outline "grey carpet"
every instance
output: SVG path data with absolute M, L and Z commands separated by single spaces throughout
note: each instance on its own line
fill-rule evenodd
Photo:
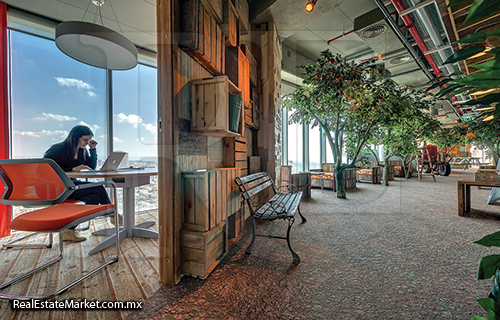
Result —
M 299 217 L 292 229 L 292 245 L 303 260 L 299 265 L 294 266 L 285 240 L 257 238 L 252 255 L 245 255 L 244 250 L 250 241 L 250 228 L 230 242 L 230 250 L 212 274 L 205 280 L 184 277 L 176 287 L 164 286 L 146 301 L 144 309 L 131 314 L 128 319 L 419 319 L 469 319 L 474 315 L 487 316 L 475 299 L 486 297 L 491 289 L 492 280 L 476 281 L 477 262 L 482 256 L 500 252 L 498 248 L 485 248 L 472 242 L 500 229 L 500 205 L 485 205 L 490 191 L 472 187 L 472 208 L 476 210 L 468 217 L 457 217 L 457 198 L 456 181 L 461 178 L 472 178 L 474 170 L 453 170 L 449 177 L 437 177 L 437 182 L 433 182 L 431 177 L 426 177 L 420 182 L 416 179 L 391 181 L 389 187 L 359 183 L 356 190 L 348 191 L 347 200 L 338 199 L 331 190 L 312 189 L 312 198 L 302 201 L 301 210 L 309 221 L 301 225 Z M 257 230 L 262 233 L 287 231 L 284 221 L 257 223 Z

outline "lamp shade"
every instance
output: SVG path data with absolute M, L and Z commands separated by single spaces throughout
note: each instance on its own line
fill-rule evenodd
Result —
M 56 45 L 61 51 L 70 57 L 83 63 L 96 67 L 111 70 L 126 70 L 134 68 L 137 64 L 137 49 L 134 44 L 122 35 L 108 28 L 96 24 L 80 21 L 67 21 L 58 24 L 56 27 Z

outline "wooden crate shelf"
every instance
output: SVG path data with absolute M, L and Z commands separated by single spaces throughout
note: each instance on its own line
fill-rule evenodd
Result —
M 248 174 L 248 167 L 247 154 L 246 139 L 242 137 L 237 137 L 233 138 L 223 138 L 223 165 L 226 167 L 234 167 L 240 169 L 241 176 L 244 176 Z
M 200 0 L 187 0 L 181 2 L 181 28 L 182 32 L 179 44 L 180 48 L 184 51 L 208 71 L 213 75 L 221 75 L 225 73 L 225 37 L 221 29 L 218 25 L 216 20 L 210 15 L 203 4 Z
M 223 10 L 223 21 L 221 25 L 221 29 L 223 33 L 226 37 L 225 45 L 234 47 L 239 45 L 240 41 L 240 26 L 239 17 L 235 7 L 234 6 L 232 0 L 222 0 Z
M 210 230 L 205 232 L 186 230 L 181 230 L 181 273 L 184 274 L 204 279 L 210 274 L 217 265 L 228 250 L 227 238 L 227 232 L 226 223 L 224 222 L 215 227 Z
M 250 84 L 249 63 L 248 59 L 240 48 L 241 47 L 226 47 L 226 53 L 225 66 L 226 74 L 231 82 L 235 84 L 242 93 L 243 99 L 243 105 L 248 108 L 250 105 L 251 96 L 250 95 Z
M 191 131 L 198 134 L 217 137 L 229 137 L 242 136 L 244 131 L 244 126 L 243 122 L 244 114 L 244 109 L 242 105 L 240 112 L 241 112 L 238 125 L 238 132 L 229 131 L 230 126 L 229 109 L 229 94 L 242 98 L 242 92 L 229 80 L 227 76 L 219 76 L 215 78 L 191 80 Z
M 239 210 L 241 204 L 239 191 L 235 183 L 234 179 L 240 176 L 240 170 L 236 168 L 219 168 L 210 170 L 197 172 L 182 173 L 183 187 L 183 229 L 187 230 L 200 231 L 205 232 L 217 226 L 221 223 L 225 221 L 228 216 Z

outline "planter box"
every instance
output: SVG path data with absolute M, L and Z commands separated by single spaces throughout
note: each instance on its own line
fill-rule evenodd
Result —
M 500 177 L 497 169 L 480 169 L 474 173 L 474 181 L 493 182 L 500 182 Z
M 304 172 L 302 173 L 292 174 L 291 177 L 291 183 L 295 185 L 298 189 L 298 190 L 303 192 L 302 197 L 303 198 L 310 198 L 311 196 L 311 174 L 308 172 Z
M 227 251 L 227 236 L 226 223 L 221 223 L 220 225 L 206 232 L 201 232 L 186 230 L 181 230 L 180 234 L 181 242 L 181 273 L 195 277 L 206 278 L 217 265 Z
M 365 182 L 373 184 L 380 184 L 381 180 L 380 176 L 381 167 L 375 166 L 377 167 L 373 167 L 370 169 L 361 169 L 357 170 L 357 174 L 356 172 L 358 182 Z
M 334 192 L 336 191 L 335 176 L 333 173 L 311 172 L 311 187 L 319 187 L 332 189 Z M 344 177 L 345 189 L 351 189 L 356 187 L 356 168 L 346 169 L 344 172 Z

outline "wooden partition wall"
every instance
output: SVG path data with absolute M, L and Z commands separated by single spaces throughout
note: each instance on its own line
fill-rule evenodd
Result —
M 190 48 L 186 49 L 185 35 L 180 32 L 181 26 L 187 24 L 183 20 L 194 16 L 185 10 L 186 1 L 174 0 L 157 0 L 158 78 L 158 99 L 159 213 L 160 281 L 168 285 L 175 285 L 181 280 L 181 230 L 183 230 L 184 209 L 182 172 L 188 172 L 200 169 L 214 169 L 224 167 L 235 167 L 241 170 L 241 175 L 246 175 L 249 169 L 247 163 L 248 157 L 253 157 L 253 161 L 260 156 L 262 169 L 267 171 L 276 179 L 280 161 L 280 131 L 281 121 L 279 117 L 280 93 L 280 72 L 281 50 L 275 27 L 272 22 L 257 26 L 250 27 L 245 21 L 233 20 L 248 14 L 243 1 L 236 1 L 236 7 L 230 20 L 224 21 L 226 16 L 218 14 L 221 1 L 211 0 L 200 0 L 206 9 L 202 16 L 199 12 L 201 5 L 197 3 L 189 8 L 194 8 L 204 22 L 203 33 L 208 28 L 215 31 L 215 36 L 211 37 L 204 36 L 204 41 L 219 41 L 219 29 L 231 34 L 232 41 L 225 41 L 226 55 L 236 51 L 243 62 L 248 59 L 252 62 L 245 65 L 247 69 L 236 69 L 228 73 L 220 63 L 224 59 L 216 52 L 208 51 L 209 46 L 198 41 L 194 49 Z M 191 80 L 214 77 L 222 74 L 231 77 L 238 77 L 237 85 L 243 93 L 244 102 L 242 111 L 240 136 L 227 138 L 191 131 Z M 231 162 L 227 160 L 228 148 L 234 147 L 238 144 L 244 145 L 235 152 L 235 159 Z M 245 209 L 238 210 L 237 220 L 246 217 Z M 231 7 L 231 0 L 223 0 L 222 5 Z M 245 60 L 242 52 L 239 48 L 244 48 Z M 259 118 L 263 120 L 259 129 Z M 254 67 L 260 68 L 258 74 Z M 256 80 L 256 74 L 262 75 Z M 213 57 L 217 58 L 215 64 Z

